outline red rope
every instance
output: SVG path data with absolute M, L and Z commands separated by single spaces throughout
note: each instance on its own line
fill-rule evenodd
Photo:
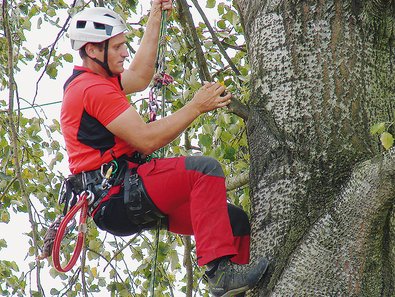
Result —
M 57 231 L 53 247 L 52 253 L 53 263 L 56 270 L 60 272 L 66 272 L 70 270 L 75 264 L 81 252 L 84 241 L 86 230 L 86 223 L 89 200 L 90 197 L 87 192 L 84 192 L 80 197 L 77 203 L 70 209 L 62 220 Z M 79 210 L 81 210 L 78 231 L 78 236 L 74 251 L 70 260 L 63 268 L 60 263 L 60 255 L 61 243 L 66 231 L 67 227 L 69 223 L 74 217 Z

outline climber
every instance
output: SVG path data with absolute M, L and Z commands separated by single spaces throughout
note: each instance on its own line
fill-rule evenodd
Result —
M 264 274 L 268 264 L 266 259 L 260 257 L 255 264 L 249 264 L 250 228 L 248 217 L 242 209 L 227 203 L 224 174 L 220 165 L 215 159 L 203 156 L 193 156 L 169 158 L 157 158 L 147 161 L 145 156 L 170 143 L 199 116 L 203 113 L 224 107 L 230 103 L 231 93 L 223 94 L 226 88 L 219 83 L 207 82 L 198 90 L 190 102 L 173 114 L 147 124 L 128 101 L 125 95 L 146 89 L 154 73 L 162 10 L 172 10 L 172 2 L 168 0 L 153 0 L 143 39 L 129 67 L 124 70 L 124 62 L 128 55 L 125 33 L 126 24 L 120 16 L 105 7 L 87 8 L 73 16 L 68 32 L 73 50 L 78 50 L 82 60 L 82 66 L 75 66 L 72 74 L 65 84 L 61 115 L 61 126 L 69 159 L 69 167 L 72 174 L 67 179 L 68 191 L 77 195 L 83 191 L 89 190 L 94 196 L 89 212 L 98 227 L 114 235 L 125 236 L 160 225 L 164 229 L 180 234 L 194 235 L 199 266 L 205 265 L 209 289 L 214 296 L 229 296 L 244 292 L 257 284 Z M 238 272 L 240 267 L 246 267 L 245 273 Z

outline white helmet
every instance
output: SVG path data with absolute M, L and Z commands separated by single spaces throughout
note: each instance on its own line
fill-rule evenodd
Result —
M 78 50 L 84 46 L 85 44 L 90 42 L 97 43 L 104 41 L 125 31 L 126 29 L 126 25 L 123 19 L 118 14 L 107 8 L 101 7 L 95 7 L 91 8 L 88 8 L 74 15 L 71 21 L 69 31 L 69 36 L 71 40 L 71 45 L 74 50 Z

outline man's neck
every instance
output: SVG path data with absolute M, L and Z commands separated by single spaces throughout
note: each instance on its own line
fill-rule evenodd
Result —
M 82 65 L 83 67 L 88 68 L 93 72 L 104 77 L 108 78 L 109 76 L 106 70 L 100 65 L 89 58 L 87 58 L 83 60 L 83 64 Z

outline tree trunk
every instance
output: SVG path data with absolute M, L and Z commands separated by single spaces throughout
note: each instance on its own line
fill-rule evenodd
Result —
M 252 296 L 395 296 L 394 280 L 395 251 L 394 244 L 395 156 L 389 153 L 381 155 L 378 141 L 369 134 L 370 126 L 379 121 L 393 121 L 395 84 L 392 71 L 393 53 L 393 9 L 389 1 L 335 0 L 328 1 L 251 0 L 237 0 L 245 31 L 251 70 L 251 113 L 247 124 L 251 158 L 251 170 L 250 174 L 253 222 L 253 256 L 266 255 L 271 261 L 269 273 Z

